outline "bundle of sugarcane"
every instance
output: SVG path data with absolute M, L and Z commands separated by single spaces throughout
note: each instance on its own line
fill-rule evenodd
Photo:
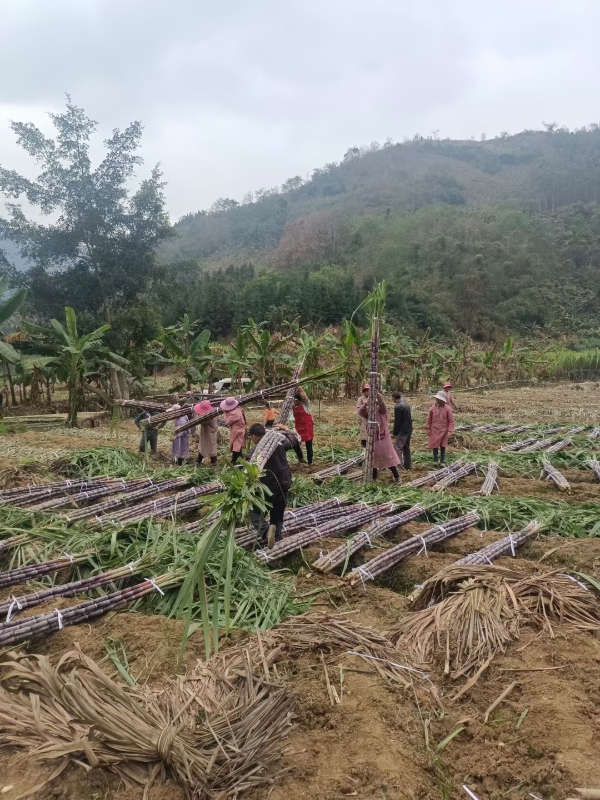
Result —
M 484 496 L 490 496 L 493 492 L 494 488 L 499 488 L 497 483 L 498 475 L 498 464 L 494 461 L 489 461 L 486 476 L 479 493 Z
M 481 517 L 477 512 L 473 511 L 441 525 L 434 526 L 421 535 L 411 537 L 409 540 L 400 543 L 382 553 L 351 572 L 345 577 L 352 587 L 360 583 L 364 585 L 365 580 L 372 580 L 379 575 L 396 566 L 412 554 L 422 552 L 426 553 L 428 547 L 460 533 L 480 521 Z
M 374 446 L 379 434 L 379 426 L 376 417 L 377 413 L 380 379 L 378 367 L 379 349 L 379 320 L 376 310 L 371 320 L 371 345 L 370 354 L 369 387 L 367 429 L 367 436 L 363 469 L 363 484 L 365 485 L 373 481 L 373 468 Z
M 170 491 L 185 486 L 190 482 L 188 477 L 182 476 L 154 483 L 151 479 L 147 479 L 150 485 L 144 487 L 109 499 L 103 502 L 85 507 L 71 512 L 65 517 L 68 524 L 85 519 L 96 517 L 121 506 L 131 504 L 155 494 L 159 494 Z
M 499 557 L 510 554 L 514 557 L 516 549 L 522 545 L 538 532 L 542 526 L 538 521 L 533 520 L 524 528 L 518 532 L 514 533 L 510 533 L 505 537 L 485 547 L 474 553 L 468 555 L 455 562 L 456 565 L 475 564 L 488 564 Z
M 531 444 L 523 448 L 521 448 L 519 452 L 526 453 L 534 452 L 544 450 L 557 442 L 557 440 L 552 438 L 548 438 L 535 441 Z
M 6 571 L 0 572 L 0 589 L 19 584 L 31 580 L 36 580 L 43 576 L 57 572 L 83 562 L 87 560 L 89 556 L 85 554 L 78 555 L 67 555 L 63 558 L 53 560 L 34 564 Z
M 250 459 L 250 463 L 257 463 L 263 470 L 268 459 L 272 456 L 276 449 L 285 439 L 284 435 L 278 431 L 274 430 L 268 430 L 256 446 Z
M 550 461 L 544 458 L 543 466 L 543 470 L 547 475 L 547 480 L 552 480 L 561 491 L 571 492 L 571 487 L 569 483 L 562 473 L 552 465 Z
M 404 488 L 416 488 L 424 486 L 431 483 L 434 483 L 451 474 L 455 471 L 461 469 L 463 465 L 461 461 L 457 460 L 451 464 L 433 472 L 404 484 L 403 483 Z
M 26 541 L 30 538 L 30 533 L 23 533 L 25 534 L 20 534 L 0 540 L 0 552 L 16 547 Z
M 277 423 L 286 425 L 293 408 L 296 394 L 296 387 L 291 387 L 287 392 L 279 413 L 277 419 Z M 302 358 L 297 365 L 292 376 L 292 381 L 298 381 L 302 372 L 304 361 Z
M 133 602 L 155 591 L 163 593 L 165 589 L 176 586 L 183 581 L 183 570 L 169 572 L 156 578 L 147 579 L 133 586 L 59 610 L 0 624 L 0 647 L 13 646 L 39 635 L 54 632 L 70 625 L 79 624 L 103 615 L 122 606 Z
M 467 476 L 476 470 L 477 465 L 476 462 L 470 462 L 460 466 L 460 468 L 454 470 L 438 481 L 431 487 L 431 491 L 442 491 L 462 478 Z
M 561 433 L 567 430 L 567 426 L 556 426 L 558 427 L 549 428 L 544 431 L 545 435 L 550 435 L 555 434 L 560 432 Z
M 279 559 L 321 539 L 341 534 L 357 528 L 393 511 L 395 507 L 393 503 L 387 503 L 358 511 L 356 513 L 326 522 L 321 523 L 318 527 L 309 528 L 299 533 L 277 542 L 271 550 L 265 550 L 257 551 L 256 555 L 261 559 L 268 562 Z
M 188 489 L 182 492 L 145 503 L 135 505 L 118 511 L 105 517 L 97 518 L 94 526 L 102 527 L 107 523 L 118 523 L 122 525 L 129 524 L 153 517 L 166 516 L 163 512 L 167 511 L 167 515 L 172 510 L 176 510 L 179 505 L 206 495 L 220 492 L 223 486 L 219 480 L 210 483 Z
M 331 508 L 298 517 L 296 519 L 285 521 L 282 530 L 282 534 L 288 536 L 306 530 L 307 528 L 314 529 L 325 523 L 355 514 L 361 508 L 361 504 L 349 506 L 341 506 L 337 508 Z M 240 547 L 246 549 L 253 547 L 257 541 L 257 531 L 253 528 L 243 528 L 238 530 L 235 535 L 236 544 Z M 366 505 L 362 503 L 362 508 Z
M 290 381 L 280 385 L 242 395 L 236 397 L 239 405 L 244 405 L 257 400 L 261 400 L 274 394 L 285 392 L 300 385 L 300 380 Z M 206 414 L 194 417 L 182 425 L 175 428 L 175 434 L 180 433 L 223 413 L 219 408 L 215 408 Z M 147 424 L 154 424 L 156 417 L 153 417 L 146 421 Z M 159 416 L 161 421 L 165 421 L 166 413 Z M 169 416 L 168 420 L 175 417 Z M 166 412 L 172 414 L 174 412 Z
M 319 483 L 329 478 L 341 476 L 349 471 L 353 466 L 358 466 L 364 462 L 365 458 L 365 453 L 360 454 L 345 461 L 312 474 L 311 476 L 314 481 Z
M 28 506 L 28 511 L 38 511 L 56 509 L 66 506 L 76 506 L 77 503 L 85 502 L 109 495 L 133 492 L 138 489 L 145 488 L 151 486 L 154 482 L 149 478 L 141 478 L 128 481 L 123 480 L 118 483 L 112 484 L 105 484 L 92 490 L 81 490 L 76 493 L 65 495 Z
M 511 452 L 520 451 L 524 448 L 530 445 L 536 441 L 535 437 L 530 437 L 530 438 L 512 443 L 504 446 L 499 449 L 503 452 Z
M 464 424 L 464 423 L 455 426 L 455 431 L 458 432 L 465 431 L 469 431 L 473 429 L 475 427 L 474 424 Z
M 33 485 L 13 490 L 7 490 L 0 495 L 0 503 L 20 506 L 24 507 L 41 501 L 46 498 L 56 497 L 81 491 L 91 490 L 106 485 L 118 485 L 122 479 L 116 478 L 95 478 L 83 480 L 68 480 L 42 485 Z
M 588 434 L 587 438 L 592 441 L 599 437 L 600 437 L 600 427 L 594 427 L 590 433 Z
M 0 602 L 0 616 L 7 614 L 6 622 L 9 622 L 18 612 L 41 604 L 51 599 L 59 597 L 68 597 L 87 592 L 114 582 L 130 578 L 134 575 L 139 573 L 142 568 L 141 560 L 112 570 L 75 581 L 58 585 L 30 594 L 12 597 L 4 602 Z
M 573 444 L 572 443 L 571 439 L 564 439 L 557 442 L 549 447 L 544 451 L 547 453 L 551 453 L 558 452 Z
M 343 544 L 328 553 L 322 555 L 312 563 L 311 567 L 325 573 L 346 562 L 349 557 L 367 545 L 372 546 L 372 541 L 394 531 L 425 513 L 427 509 L 420 505 L 415 505 L 405 511 L 375 522 L 366 529 L 356 534 Z
M 519 434 L 531 429 L 536 426 L 530 424 L 515 426 L 513 428 L 505 430 L 505 433 Z
M 600 461 L 599 461 L 595 459 L 590 459 L 587 463 L 589 467 L 590 467 L 600 481 Z
M 116 399 L 113 401 L 115 406 L 126 408 L 133 408 L 158 413 L 165 411 L 169 407 L 163 403 L 156 402 L 145 400 L 132 400 Z
M 297 523 L 305 527 L 307 520 L 312 520 L 313 515 L 319 515 L 329 510 L 335 510 L 342 506 L 347 500 L 335 497 L 328 500 L 320 501 L 304 506 L 286 510 L 283 518 L 284 526 L 293 523 Z M 252 527 L 245 526 L 236 528 L 235 533 L 236 540 L 242 540 L 248 535 L 256 536 L 256 530 Z M 191 523 L 187 528 L 196 524 Z
M 523 625 L 532 625 L 554 637 L 552 623 L 569 624 L 583 630 L 596 631 L 600 629 L 600 606 L 596 595 L 570 576 L 553 572 L 540 575 L 525 575 L 496 565 L 462 564 L 448 567 L 428 581 L 416 597 L 412 606 L 415 612 L 404 616 L 387 635 L 402 653 L 408 653 L 413 664 L 423 666 L 431 664 L 438 647 L 445 657 L 445 671 L 455 678 L 463 676 L 506 648 L 511 641 L 518 639 Z
M 480 424 L 473 427 L 471 431 L 472 433 L 495 432 L 501 432 L 496 430 L 498 427 L 502 430 L 507 426 L 497 426 L 492 423 L 485 424 Z
M 567 435 L 571 436 L 576 435 L 582 432 L 586 429 L 586 426 L 575 426 L 567 431 Z

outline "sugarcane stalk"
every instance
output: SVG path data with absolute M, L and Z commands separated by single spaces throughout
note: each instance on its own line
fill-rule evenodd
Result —
M 25 533 L 6 538 L 6 539 L 0 540 L 0 552 L 13 548 L 21 544 L 26 541 L 30 538 L 30 533 Z
M 277 423 L 280 424 L 286 425 L 293 408 L 296 391 L 296 387 L 288 389 L 288 390 L 277 418 Z M 303 358 L 297 365 L 292 376 L 292 381 L 296 381 L 300 379 L 304 364 Z
M 2 572 L 0 572 L 0 589 L 38 578 L 61 570 L 83 562 L 87 560 L 89 556 L 86 554 L 80 554 L 50 561 L 39 563 Z
M 572 445 L 571 439 L 563 439 L 548 447 L 545 451 L 547 453 L 551 453 L 558 452 L 571 445 Z
M 28 510 L 33 512 L 38 511 L 54 509 L 63 507 L 86 501 L 93 500 L 108 495 L 126 493 L 145 486 L 151 485 L 153 481 L 149 478 L 141 478 L 129 481 L 124 480 L 119 483 L 111 484 L 106 484 L 100 487 L 89 490 L 80 490 L 75 494 L 71 494 L 48 500 L 44 500 L 43 502 L 28 506 Z
M 426 508 L 420 505 L 416 505 L 407 510 L 382 520 L 375 521 L 367 529 L 356 534 L 345 543 L 325 554 L 320 556 L 316 561 L 311 564 L 312 568 L 324 573 L 328 573 L 336 567 L 346 562 L 348 558 L 367 545 L 371 547 L 374 539 L 382 537 L 389 533 L 394 532 L 400 527 L 426 513 Z
M 420 535 L 416 536 L 389 549 L 357 568 L 347 575 L 345 579 L 353 586 L 359 583 L 364 584 L 366 580 L 372 580 L 376 577 L 401 563 L 405 558 L 414 553 L 418 554 L 422 552 L 426 554 L 428 547 L 457 534 L 476 524 L 481 519 L 479 514 L 474 511 L 469 513 L 442 525 L 437 525 Z
M 552 480 L 561 491 L 571 492 L 571 487 L 569 483 L 562 473 L 552 465 L 546 458 L 543 463 L 543 470 L 547 475 L 547 480 Z
M 281 432 L 274 430 L 268 430 L 256 446 L 249 462 L 258 464 L 263 470 L 268 460 L 272 456 L 276 449 L 285 439 Z
M 456 565 L 471 564 L 482 564 L 490 563 L 501 556 L 511 554 L 515 557 L 515 550 L 527 541 L 541 529 L 541 525 L 538 521 L 533 520 L 524 528 L 518 532 L 514 533 L 510 533 L 505 537 L 485 547 L 454 562 Z
M 379 355 L 379 317 L 374 313 L 371 322 L 371 347 L 370 356 L 369 391 L 367 430 L 367 440 L 363 470 L 363 486 L 373 481 L 374 444 L 379 433 L 379 428 L 376 417 L 378 401 L 379 385 L 378 361 Z
M 523 448 L 521 448 L 519 452 L 526 453 L 539 451 L 544 449 L 556 443 L 557 440 L 552 438 L 548 438 L 536 441 L 531 444 Z
M 150 485 L 129 493 L 114 497 L 97 504 L 91 505 L 81 509 L 76 510 L 68 514 L 66 518 L 68 524 L 85 519 L 99 516 L 113 509 L 119 508 L 121 506 L 131 504 L 142 499 L 187 485 L 190 480 L 186 477 L 182 476 L 177 478 L 169 479 L 155 483 L 148 478 Z
M 102 486 L 117 485 L 121 482 L 119 478 L 103 478 L 97 479 L 61 482 L 53 485 L 35 486 L 28 487 L 22 490 L 17 494 L 0 498 L 0 503 L 14 505 L 21 507 L 26 507 L 38 503 L 45 499 L 52 497 L 59 497 L 80 491 L 91 490 Z
M 489 461 L 486 476 L 479 493 L 484 496 L 490 496 L 493 492 L 494 488 L 499 488 L 497 483 L 498 473 L 498 464 L 494 461 Z
M 157 413 L 163 412 L 169 407 L 163 403 L 161 403 L 145 400 L 140 400 L 132 399 L 134 400 L 114 399 L 114 405 L 125 408 L 134 408 L 146 411 L 153 411 Z
M 453 471 L 438 481 L 431 487 L 431 491 L 444 491 L 448 486 L 452 485 L 462 478 L 467 476 L 476 470 L 476 462 L 470 462 Z
M 324 469 L 311 475 L 312 479 L 316 482 L 321 482 L 331 477 L 336 477 L 347 473 L 352 467 L 361 465 L 365 459 L 365 453 L 362 453 L 357 456 L 340 463 Z

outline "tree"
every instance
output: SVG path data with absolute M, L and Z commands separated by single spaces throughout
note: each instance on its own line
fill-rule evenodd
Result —
M 37 162 L 40 171 L 36 180 L 30 180 L 15 171 L 0 167 L 0 191 L 13 200 L 24 198 L 44 216 L 53 215 L 54 221 L 46 225 L 27 218 L 19 203 L 8 203 L 8 219 L 0 218 L 0 235 L 16 243 L 22 256 L 34 261 L 33 278 L 45 276 L 48 283 L 59 282 L 62 286 L 64 302 L 81 310 L 90 311 L 110 325 L 115 312 L 130 305 L 147 289 L 155 269 L 155 247 L 171 235 L 172 231 L 164 205 L 162 174 L 158 166 L 154 167 L 149 178 L 143 180 L 135 193 L 130 195 L 128 185 L 142 159 L 137 155 L 142 133 L 142 123 L 134 122 L 122 131 L 116 128 L 105 142 L 106 156 L 93 168 L 90 152 L 90 139 L 98 124 L 86 116 L 67 96 L 66 112 L 49 115 L 57 131 L 55 139 L 46 137 L 33 123 L 12 122 L 11 127 L 24 150 Z M 111 379 L 114 396 L 121 397 L 117 373 L 113 371 Z M 43 311 L 44 297 L 36 296 L 37 308 Z
M 20 359 L 19 353 L 7 342 L 0 338 L 0 358 L 4 366 L 10 388 L 12 401 L 16 406 L 16 398 L 9 365 L 17 363 Z M 23 289 L 16 293 L 9 299 L 0 306 L 0 326 L 4 325 L 18 310 L 23 303 L 27 295 L 27 291 Z M 7 276 L 0 277 L 0 299 L 4 296 L 8 288 L 9 281 Z M 0 329 L 0 333 L 3 338 L 5 334 L 4 330 Z

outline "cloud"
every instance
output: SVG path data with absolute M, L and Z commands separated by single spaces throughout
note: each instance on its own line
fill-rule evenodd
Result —
M 600 57 L 595 40 L 600 21 L 600 5 L 594 0 L 487 0 L 291 0 L 229 0 L 226 4 L 185 0 L 4 0 L 0 42 L 0 73 L 11 78 L 0 83 L 0 143 L 3 165 L 24 169 L 25 159 L 16 151 L 5 123 L 10 117 L 39 122 L 44 111 L 60 109 L 66 92 L 101 124 L 102 134 L 137 118 L 145 123 L 144 155 L 148 165 L 161 160 L 165 173 L 170 210 L 175 217 L 208 206 L 218 196 L 241 198 L 246 190 L 281 184 L 288 176 L 305 174 L 328 161 L 339 160 L 349 146 L 437 130 L 441 136 L 462 137 L 539 127 L 544 119 L 576 127 L 595 120 L 589 89 L 599 78 Z

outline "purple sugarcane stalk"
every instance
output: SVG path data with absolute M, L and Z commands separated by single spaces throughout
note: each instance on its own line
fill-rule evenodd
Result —
M 296 387 L 293 387 L 288 390 L 277 419 L 277 423 L 286 425 L 294 404 L 296 391 Z M 304 363 L 302 359 L 297 365 L 292 376 L 292 381 L 298 381 L 301 375 Z
M 87 555 L 68 556 L 63 559 L 58 559 L 2 572 L 0 572 L 0 588 L 4 588 L 56 572 L 87 560 Z

